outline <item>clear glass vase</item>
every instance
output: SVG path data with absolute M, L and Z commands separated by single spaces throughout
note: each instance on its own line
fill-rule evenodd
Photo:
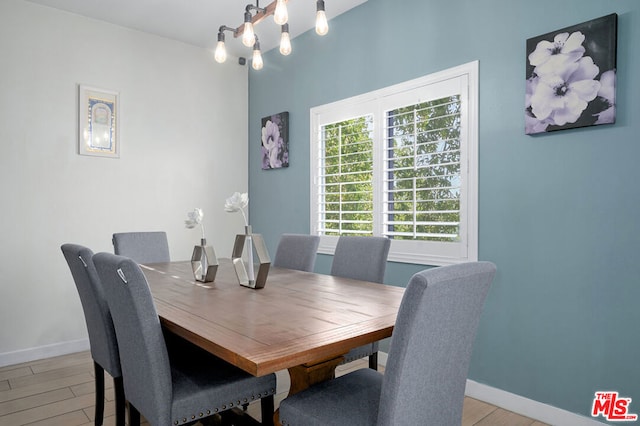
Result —
M 255 281 L 255 271 L 253 253 L 253 248 L 252 227 L 248 224 L 245 228 L 245 236 L 244 259 L 246 267 L 247 275 L 249 282 Z

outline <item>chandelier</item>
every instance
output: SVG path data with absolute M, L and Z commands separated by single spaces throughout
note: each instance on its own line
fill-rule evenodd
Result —
M 256 5 L 250 4 L 246 6 L 244 14 L 244 23 L 236 28 L 231 27 L 224 25 L 220 26 L 217 37 L 217 44 L 214 55 L 215 59 L 218 63 L 222 63 L 226 61 L 227 55 L 225 44 L 225 31 L 233 32 L 234 38 L 241 37 L 242 42 L 245 46 L 253 48 L 252 65 L 253 69 L 259 70 L 263 67 L 263 63 L 259 39 L 254 29 L 254 26 L 269 16 L 273 15 L 274 22 L 281 27 L 281 34 L 279 51 L 283 55 L 288 55 L 292 52 L 288 21 L 287 0 L 275 0 L 264 8 L 259 8 L 259 0 L 256 0 Z M 322 36 L 328 33 L 328 24 L 325 12 L 324 0 L 316 0 L 316 20 L 315 27 L 316 33 Z

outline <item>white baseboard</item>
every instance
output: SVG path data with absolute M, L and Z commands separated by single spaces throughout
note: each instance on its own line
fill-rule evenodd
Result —
M 467 380 L 465 394 L 472 398 L 477 399 L 530 418 L 555 426 L 601 426 L 604 424 L 593 419 L 546 404 L 486 385 L 471 380 Z M 380 365 L 386 366 L 388 354 L 384 352 L 378 352 L 378 361 Z
M 58 356 L 89 350 L 90 347 L 88 339 L 79 339 L 81 340 L 69 341 L 11 352 L 0 353 L 0 367 L 18 364 L 46 358 Z
M 545 423 L 556 426 L 602 426 L 604 423 L 599 422 L 594 419 L 571 412 L 543 403 L 486 385 L 468 379 L 465 394 L 468 396 Z

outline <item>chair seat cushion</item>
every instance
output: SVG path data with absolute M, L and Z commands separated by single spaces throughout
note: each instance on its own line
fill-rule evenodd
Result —
M 173 341 L 170 349 L 171 369 L 173 385 L 173 394 L 171 416 L 173 424 L 176 420 L 182 423 L 185 418 L 189 421 L 194 420 L 244 404 L 256 401 L 265 396 L 275 394 L 276 386 L 275 373 L 257 378 L 214 356 L 192 345 L 176 345 Z
M 365 368 L 313 386 L 301 392 L 286 398 L 280 403 L 280 420 L 283 426 L 330 426 L 335 425 L 368 426 L 375 425 L 377 421 L 379 401 L 383 377 L 380 372 Z

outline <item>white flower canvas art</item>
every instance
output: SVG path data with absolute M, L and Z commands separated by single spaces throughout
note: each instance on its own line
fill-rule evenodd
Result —
M 616 89 L 617 33 L 617 14 L 612 14 L 576 25 L 528 39 L 526 45 L 527 55 L 525 109 L 525 134 L 534 134 L 573 128 L 615 123 L 616 109 L 615 97 Z
M 289 166 L 289 159 L 288 112 L 282 112 L 266 117 L 262 118 L 261 138 L 262 170 L 277 169 Z

